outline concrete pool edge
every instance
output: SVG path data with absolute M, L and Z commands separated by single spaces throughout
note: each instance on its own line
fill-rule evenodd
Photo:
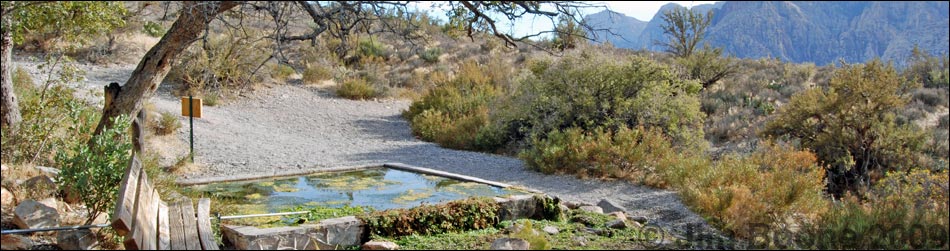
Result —
M 519 186 L 515 186 L 505 183 L 487 180 L 475 177 L 410 165 L 396 162 L 391 163 L 372 164 L 366 165 L 348 166 L 325 168 L 314 170 L 306 170 L 282 172 L 266 175 L 241 175 L 229 177 L 221 177 L 190 179 L 179 179 L 175 182 L 180 186 L 188 186 L 201 185 L 213 183 L 242 181 L 277 178 L 296 176 L 302 176 L 323 173 L 354 171 L 365 170 L 375 168 L 390 168 L 405 171 L 437 176 L 464 181 L 479 183 L 501 188 L 510 188 L 523 190 L 527 192 L 534 193 L 545 194 L 538 190 Z

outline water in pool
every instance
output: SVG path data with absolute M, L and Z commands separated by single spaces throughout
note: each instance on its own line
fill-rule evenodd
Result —
M 500 188 L 480 183 L 459 181 L 453 179 L 386 168 L 375 168 L 365 170 L 264 180 L 220 183 L 188 187 L 184 189 L 202 193 L 206 196 L 219 198 L 234 202 L 239 214 L 253 214 L 286 211 L 297 206 L 314 206 L 337 207 L 345 205 L 370 207 L 376 210 L 414 207 L 423 203 L 433 204 L 476 196 L 500 196 L 514 194 L 526 194 L 522 191 Z

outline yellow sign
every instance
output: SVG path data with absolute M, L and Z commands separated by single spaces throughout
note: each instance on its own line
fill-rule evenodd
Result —
M 194 111 L 194 118 L 201 118 L 202 110 L 202 100 L 199 98 L 192 98 L 193 102 L 191 108 L 189 108 L 189 97 L 181 97 L 181 106 L 182 116 L 188 116 L 192 113 L 188 111 L 190 109 Z

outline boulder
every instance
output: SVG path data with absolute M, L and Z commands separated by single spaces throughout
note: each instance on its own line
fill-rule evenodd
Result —
M 316 240 L 318 233 L 316 225 L 311 224 L 286 227 L 279 227 L 262 229 L 250 226 L 244 226 L 222 225 L 221 229 L 224 239 L 228 242 L 237 250 L 278 250 L 283 249 L 306 250 L 313 250 L 321 248 Z
M 604 212 L 602 208 L 598 206 L 583 206 L 579 207 L 579 210 L 596 213 L 603 214 Z
M 14 196 L 12 192 L 11 192 L 5 188 L 0 188 L 0 207 L 5 208 L 5 209 L 12 208 L 15 204 Z
M 623 220 L 627 219 L 626 215 L 622 212 L 617 211 L 619 212 L 614 212 L 608 213 L 608 215 L 613 217 L 617 219 Z
M 606 227 L 608 228 L 617 229 L 624 229 L 628 226 L 627 225 L 624 220 L 625 219 L 616 219 L 606 223 Z
M 592 204 L 581 202 L 562 201 L 561 204 L 569 208 L 570 209 L 577 209 L 581 207 L 582 206 L 593 206 L 593 204 Z
M 577 244 L 575 245 L 583 247 L 586 246 L 586 241 L 588 240 L 584 237 L 582 236 L 576 236 L 571 239 Z
M 529 218 L 534 218 L 536 214 L 540 214 L 540 210 L 537 207 L 537 202 L 533 195 L 517 195 L 507 198 L 501 198 L 495 197 L 495 201 L 499 204 L 500 208 L 498 213 L 500 222 L 501 221 Z
M 0 250 L 30 250 L 34 245 L 33 241 L 29 238 L 25 236 L 17 234 L 8 234 L 0 236 Z
M 60 216 L 58 212 L 55 208 L 48 206 L 34 200 L 25 200 L 16 207 L 14 211 L 14 224 L 21 229 L 46 228 L 59 226 L 60 222 Z
M 57 241 L 57 246 L 64 250 L 90 250 L 99 243 L 95 234 L 90 229 L 81 229 L 77 230 L 58 231 L 56 239 Z
M 57 194 L 58 190 L 56 183 L 47 175 L 40 175 L 29 179 L 25 181 L 21 184 L 21 188 L 28 190 L 32 194 L 31 198 L 44 198 L 53 197 Z
M 499 238 L 494 241 L 491 245 L 490 249 L 495 250 L 529 250 L 530 244 L 526 240 L 515 238 Z
M 542 231 L 551 235 L 555 235 L 559 233 L 559 229 L 553 226 L 547 226 L 543 228 Z
M 606 198 L 600 201 L 597 205 L 598 206 L 602 208 L 605 213 L 620 212 L 625 212 L 627 211 L 621 204 Z
M 645 224 L 649 221 L 646 217 L 642 216 L 628 216 L 628 220 L 629 220 L 640 223 L 641 224 Z
M 384 241 L 369 241 L 371 242 L 367 242 L 362 245 L 362 250 L 396 250 L 400 249 L 398 245 L 392 242 Z

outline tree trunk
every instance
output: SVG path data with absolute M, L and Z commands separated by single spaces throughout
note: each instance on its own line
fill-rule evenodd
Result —
M 0 44 L 0 73 L 0 82 L 3 82 L 0 86 L 0 96 L 2 96 L 2 103 L 0 103 L 0 126 L 8 128 L 7 133 L 12 135 L 5 135 L 10 136 L 15 135 L 22 119 L 18 105 L 16 94 L 13 89 L 12 74 L 12 53 L 13 47 L 9 20 L 4 20 L 1 30 L 2 34 L 2 44 Z M 3 14 L 3 18 L 7 19 L 6 14 Z
M 136 68 L 127 82 L 123 85 L 111 104 L 103 108 L 103 114 L 94 134 L 99 134 L 103 130 L 112 126 L 112 119 L 122 114 L 129 115 L 137 113 L 142 107 L 142 101 L 152 96 L 181 53 L 191 45 L 208 26 L 215 16 L 238 5 L 238 2 L 225 1 L 221 2 L 186 2 L 180 12 L 179 17 L 158 43 L 147 52 Z

